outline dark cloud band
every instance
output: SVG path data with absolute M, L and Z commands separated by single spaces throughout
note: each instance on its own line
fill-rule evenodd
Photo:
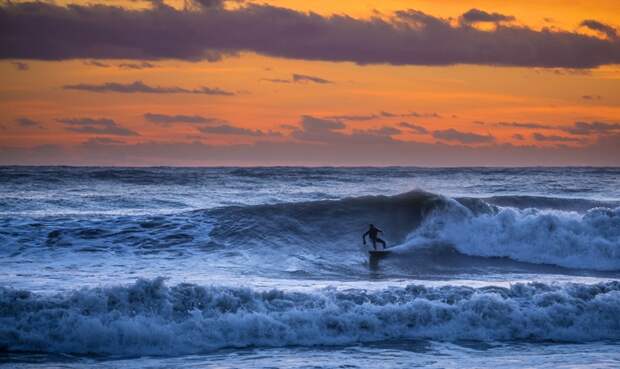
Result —
M 187 60 L 216 60 L 223 55 L 249 51 L 272 56 L 310 60 L 349 61 L 360 64 L 383 63 L 398 65 L 436 65 L 469 64 L 580 68 L 588 68 L 620 62 L 620 43 L 616 37 L 599 38 L 568 31 L 536 30 L 521 26 L 499 23 L 492 32 L 479 30 L 465 22 L 454 26 L 447 20 L 412 10 L 396 12 L 390 19 L 356 19 L 344 15 L 324 16 L 271 6 L 250 4 L 232 9 L 219 6 L 220 1 L 201 1 L 202 6 L 192 11 L 181 11 L 165 6 L 156 6 L 147 10 L 133 10 L 102 5 L 90 6 L 71 5 L 66 7 L 40 2 L 18 3 L 5 1 L 0 8 L 0 58 L 58 60 L 77 58 L 118 58 L 146 60 L 168 58 Z M 473 21 L 491 19 L 497 21 L 511 18 L 497 13 L 477 11 L 464 13 Z M 583 25 L 609 35 L 616 35 L 612 27 L 590 20 Z

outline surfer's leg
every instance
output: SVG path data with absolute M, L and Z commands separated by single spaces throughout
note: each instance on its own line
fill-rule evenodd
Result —
M 376 241 L 382 244 L 382 247 L 385 251 L 386 247 L 386 242 L 383 240 L 379 238 L 378 237 Z
M 373 249 L 376 250 L 376 241 L 377 243 L 376 239 L 371 239 L 373 245 Z

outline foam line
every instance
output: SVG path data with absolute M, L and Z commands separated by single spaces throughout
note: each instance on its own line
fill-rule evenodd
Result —
M 141 280 L 132 285 L 77 290 L 66 294 L 45 295 L 4 288 L 0 288 L 0 346 L 7 351 L 23 350 L 56 353 L 74 353 L 106 355 L 170 355 L 203 352 L 228 347 L 352 344 L 357 342 L 408 339 L 502 341 L 529 341 L 548 340 L 578 342 L 620 339 L 620 282 L 609 282 L 592 285 L 578 284 L 516 284 L 508 288 L 495 287 L 475 288 L 452 286 L 432 288 L 416 285 L 375 291 L 326 289 L 310 293 L 288 292 L 279 290 L 259 291 L 247 288 L 207 287 L 190 284 L 167 286 L 162 277 L 151 280 Z

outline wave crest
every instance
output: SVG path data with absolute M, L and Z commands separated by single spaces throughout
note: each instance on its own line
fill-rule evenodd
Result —
M 410 235 L 406 244 L 408 248 L 431 247 L 438 243 L 448 243 L 461 253 L 472 256 L 493 257 L 506 257 L 519 261 L 540 264 L 551 264 L 564 267 L 608 271 L 620 270 L 620 208 L 593 208 L 584 213 L 528 208 L 522 210 L 513 208 L 500 208 L 493 212 L 475 214 L 454 200 L 451 207 L 436 212 L 427 218 L 421 226 Z

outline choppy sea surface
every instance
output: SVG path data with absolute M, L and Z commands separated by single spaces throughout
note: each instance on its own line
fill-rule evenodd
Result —
M 0 366 L 23 368 L 330 368 L 620 368 L 620 168 L 169 168 L 0 167 Z M 371 263 L 361 237 L 371 222 L 381 228 L 391 255 Z

